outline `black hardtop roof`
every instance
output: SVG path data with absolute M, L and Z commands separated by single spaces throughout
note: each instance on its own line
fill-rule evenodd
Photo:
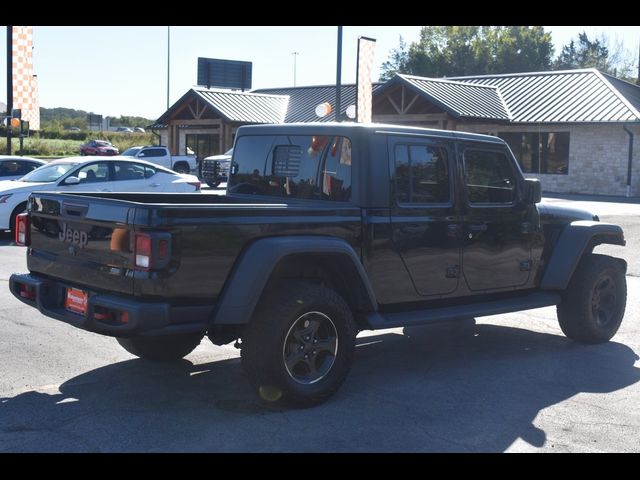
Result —
M 389 133 L 402 135 L 427 136 L 495 143 L 504 143 L 502 139 L 494 136 L 465 132 L 386 124 L 371 123 L 367 124 L 360 124 L 349 122 L 313 122 L 311 123 L 296 123 L 242 126 L 238 130 L 237 136 L 248 135 L 263 135 L 328 134 L 344 135 L 348 137 L 348 132 L 359 134 Z

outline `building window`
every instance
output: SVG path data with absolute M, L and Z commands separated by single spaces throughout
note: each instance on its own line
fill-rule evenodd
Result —
M 528 132 L 499 132 L 498 136 L 504 140 L 510 147 L 524 172 L 528 173 L 549 174 L 567 174 L 569 163 L 569 132 L 546 132 L 542 133 Z

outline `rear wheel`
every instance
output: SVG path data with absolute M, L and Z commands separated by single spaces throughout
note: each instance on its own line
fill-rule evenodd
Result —
M 188 164 L 184 163 L 185 162 L 181 162 L 174 165 L 174 171 L 178 173 L 187 174 L 190 172 L 190 168 L 189 168 Z
M 350 310 L 344 299 L 332 290 L 309 283 L 285 284 L 263 301 L 251 322 L 246 327 L 242 341 L 242 363 L 251 383 L 264 401 L 273 402 L 281 400 L 296 407 L 308 407 L 322 403 L 338 390 L 351 368 L 355 347 L 356 327 Z
M 204 331 L 200 333 L 195 333 L 175 335 L 149 336 L 140 336 L 125 338 L 116 338 L 119 344 L 130 353 L 141 358 L 153 361 L 162 362 L 176 361 L 191 353 L 199 344 L 204 335 Z
M 223 182 L 215 181 L 210 181 L 212 182 L 206 181 L 207 185 L 212 188 L 216 188 Z
M 627 290 L 624 264 L 621 260 L 605 255 L 591 254 L 584 257 L 576 269 L 561 302 L 557 307 L 558 320 L 562 330 L 568 338 L 585 343 L 602 343 L 611 339 L 619 329 L 625 311 Z

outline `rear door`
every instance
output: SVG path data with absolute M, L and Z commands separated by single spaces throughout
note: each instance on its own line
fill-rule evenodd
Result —
M 400 255 L 420 296 L 446 296 L 454 294 L 458 286 L 460 263 L 459 223 L 456 212 L 454 197 L 455 160 L 453 144 L 445 140 L 428 138 L 390 137 L 388 142 L 393 194 L 391 198 L 391 227 L 393 247 Z
M 29 271 L 68 281 L 70 284 L 98 291 L 102 289 L 127 294 L 133 294 L 132 255 L 133 229 L 129 222 L 135 211 L 127 203 L 93 197 L 40 193 L 33 193 L 32 197 L 31 218 L 31 245 L 28 251 L 27 260 Z

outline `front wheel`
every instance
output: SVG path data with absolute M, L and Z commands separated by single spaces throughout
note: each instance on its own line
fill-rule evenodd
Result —
M 608 341 L 615 335 L 619 328 L 625 312 L 627 289 L 625 275 L 625 264 L 622 260 L 605 255 L 589 254 L 581 260 L 573 275 L 568 287 L 563 296 L 562 301 L 557 307 L 558 321 L 563 332 L 568 338 L 585 343 L 602 343 Z
M 251 383 L 264 401 L 273 402 L 281 400 L 295 407 L 309 407 L 322 403 L 338 390 L 348 374 L 353 360 L 357 330 L 349 307 L 341 296 L 332 290 L 305 282 L 283 286 L 267 297 L 258 308 L 257 313 L 245 329 L 242 341 L 242 363 Z
M 116 338 L 119 344 L 130 353 L 141 358 L 158 362 L 167 362 L 179 360 L 193 351 L 200 344 L 205 332 L 201 333 L 194 333 L 175 335 L 149 336 L 140 336 L 124 338 Z

